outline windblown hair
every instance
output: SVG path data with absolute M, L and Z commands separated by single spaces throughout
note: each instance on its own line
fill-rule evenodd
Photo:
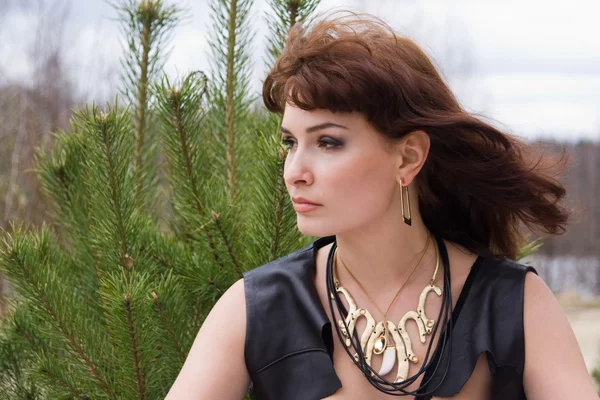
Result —
M 363 114 L 371 125 L 391 143 L 414 131 L 421 130 L 429 134 L 431 145 L 427 159 L 416 178 L 416 184 L 420 211 L 425 224 L 432 232 L 478 253 L 515 259 L 524 242 L 523 225 L 531 230 L 554 234 L 563 234 L 571 212 L 561 203 L 567 191 L 555 177 L 566 166 L 566 152 L 562 153 L 559 159 L 542 154 L 532 146 L 495 128 L 463 109 L 426 54 L 412 41 L 395 33 L 386 23 L 371 15 L 344 11 L 344 15 L 319 20 L 308 29 L 296 23 L 290 31 L 285 48 L 266 78 L 263 87 L 263 101 L 270 111 L 283 114 L 286 102 L 305 110 L 325 109 L 334 112 L 358 112 Z

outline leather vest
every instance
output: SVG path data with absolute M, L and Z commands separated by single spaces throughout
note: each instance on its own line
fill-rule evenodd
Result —
M 245 363 L 251 379 L 250 396 L 256 400 L 317 400 L 331 395 L 343 386 L 333 367 L 333 331 L 314 284 L 316 250 L 336 240 L 334 235 L 315 240 L 311 245 L 244 273 L 247 326 L 245 346 Z M 485 352 L 493 381 L 493 399 L 525 399 L 522 382 L 524 363 L 523 303 L 525 274 L 535 269 L 505 258 L 489 258 L 480 256 L 472 267 L 453 311 L 452 344 L 440 355 L 440 339 L 433 357 L 442 357 L 440 366 L 444 366 L 450 357 L 450 366 L 444 379 L 445 368 L 441 367 L 435 373 L 427 371 L 424 379 L 431 378 L 428 387 L 437 387 L 434 396 L 450 397 L 458 393 L 471 375 L 480 355 Z

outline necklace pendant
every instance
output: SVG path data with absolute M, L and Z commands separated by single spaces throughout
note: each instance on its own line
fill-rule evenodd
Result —
M 380 335 L 376 340 L 374 346 L 373 352 L 378 355 L 383 353 L 387 346 L 387 339 L 385 335 Z

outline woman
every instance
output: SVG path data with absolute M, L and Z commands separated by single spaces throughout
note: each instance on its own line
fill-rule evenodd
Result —
M 218 301 L 202 326 L 181 372 L 167 398 L 242 399 L 250 384 L 255 399 L 384 399 L 398 394 L 420 399 L 596 399 L 595 391 L 569 323 L 551 292 L 532 269 L 513 261 L 524 242 L 520 232 L 523 225 L 550 233 L 562 233 L 570 213 L 560 204 L 566 191 L 525 144 L 479 120 L 463 110 L 426 55 L 411 41 L 398 35 L 374 17 L 349 14 L 322 20 L 307 30 L 298 25 L 292 29 L 283 52 L 264 82 L 263 95 L 267 109 L 283 115 L 281 130 L 287 153 L 283 177 L 296 211 L 298 228 L 302 234 L 320 237 L 308 247 L 244 274 Z

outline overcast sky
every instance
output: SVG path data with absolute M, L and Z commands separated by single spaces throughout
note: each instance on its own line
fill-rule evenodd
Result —
M 600 2 L 596 0 L 460 0 L 323 0 L 318 11 L 342 8 L 369 12 L 381 17 L 398 31 L 416 40 L 434 60 L 466 109 L 488 116 L 500 127 L 525 138 L 553 137 L 561 140 L 600 139 Z M 91 99 L 111 94 L 118 81 L 118 65 L 121 54 L 121 36 L 113 9 L 102 0 L 72 0 L 64 35 L 66 67 L 79 90 Z M 35 13 L 21 11 L 14 6 L 12 11 L 0 17 L 0 83 L 29 81 L 33 70 L 29 56 L 36 20 Z M 169 75 L 208 68 L 206 36 L 209 22 L 207 0 L 180 0 L 191 12 L 190 20 L 176 30 L 173 43 L 174 48 L 165 69 Z M 263 18 L 266 0 L 256 0 L 254 9 L 257 37 L 252 51 L 254 64 L 253 86 L 258 92 L 265 72 L 263 61 L 265 28 Z M 53 5 L 57 0 L 41 0 Z

